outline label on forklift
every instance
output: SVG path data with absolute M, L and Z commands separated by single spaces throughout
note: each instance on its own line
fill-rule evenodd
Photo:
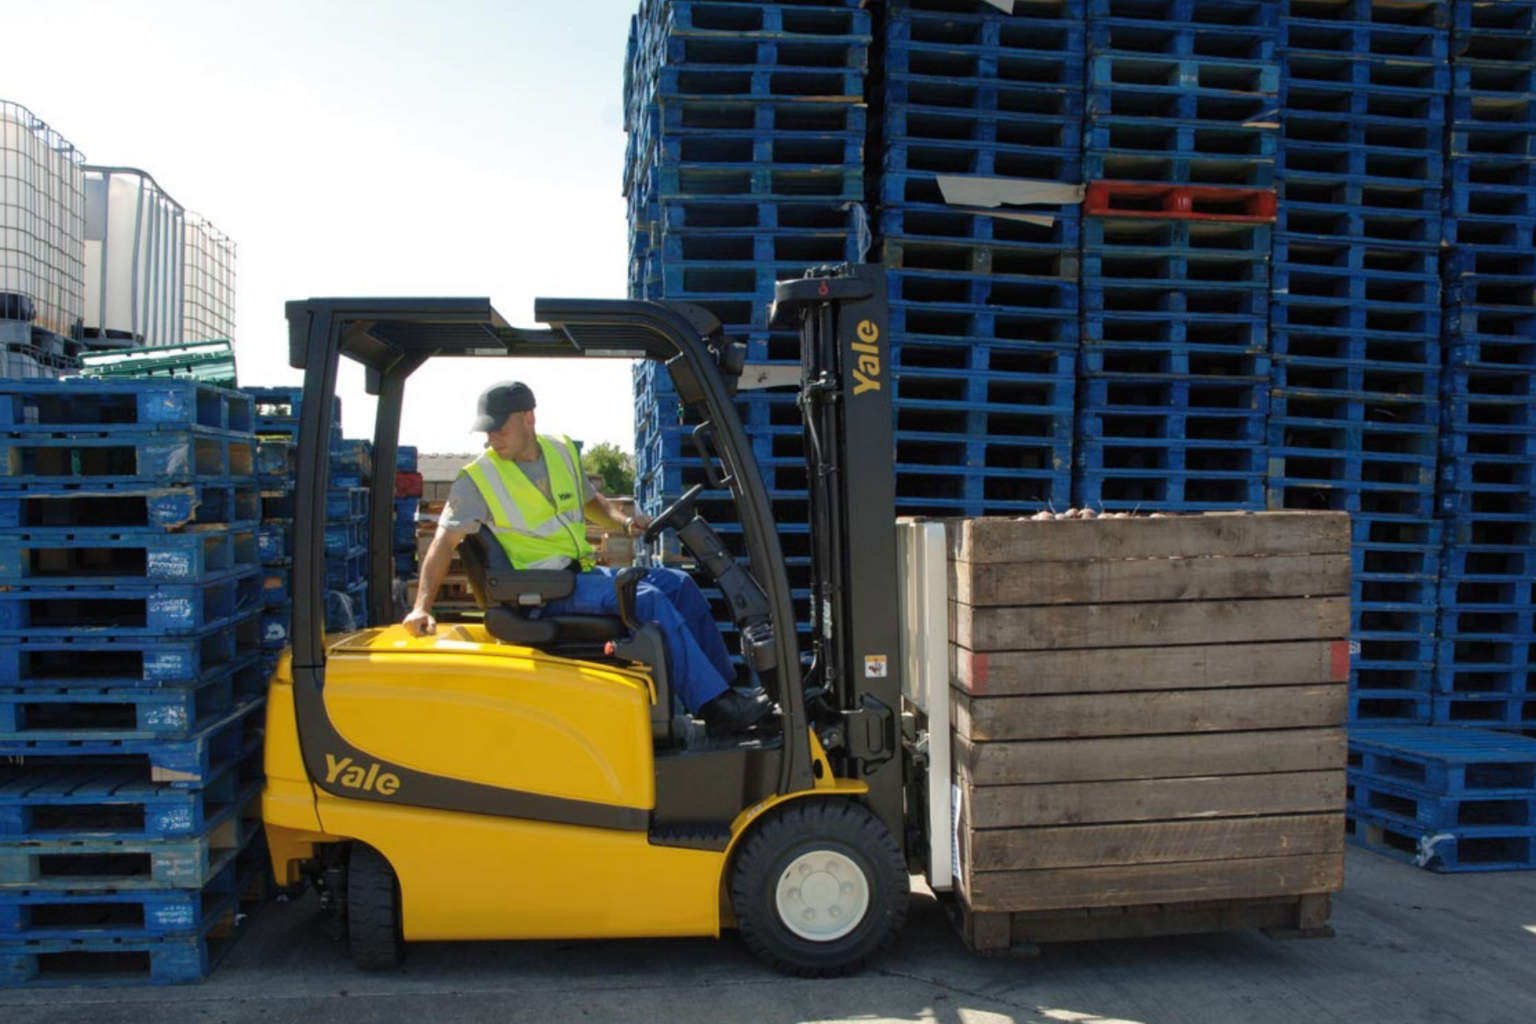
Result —
M 886 655 L 867 655 L 864 660 L 865 666 L 865 678 L 886 678 L 888 674 L 888 660 Z

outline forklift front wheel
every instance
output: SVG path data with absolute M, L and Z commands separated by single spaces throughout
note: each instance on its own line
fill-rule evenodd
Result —
M 350 955 L 355 965 L 362 970 L 374 971 L 395 968 L 403 961 L 404 948 L 398 879 L 386 858 L 373 847 L 354 841 L 349 858 L 347 885 L 347 920 Z
M 803 977 L 832 976 L 853 972 L 893 941 L 904 920 L 910 895 L 909 877 L 898 847 L 878 817 L 862 805 L 838 801 L 806 800 L 788 804 L 763 823 L 745 843 L 732 871 L 731 899 L 738 926 L 750 949 L 778 970 Z

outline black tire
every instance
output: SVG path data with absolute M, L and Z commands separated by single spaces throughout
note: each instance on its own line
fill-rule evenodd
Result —
M 404 955 L 404 948 L 398 880 L 388 861 L 375 848 L 354 841 L 351 849 L 347 879 L 347 918 L 350 956 L 355 965 L 362 970 L 374 971 L 391 969 L 400 965 Z
M 881 821 L 868 808 L 851 802 L 809 799 L 786 805 L 757 825 L 733 863 L 730 890 L 732 906 L 743 938 L 754 953 L 781 972 L 804 977 L 830 977 L 854 972 L 893 942 L 906 916 L 911 884 L 900 850 Z M 805 896 L 789 875 L 792 870 L 820 888 L 821 899 Z M 784 910 L 804 899 L 807 917 L 790 924 Z M 860 881 L 867 899 L 857 906 Z M 833 919 L 842 914 L 855 914 L 838 923 Z M 838 872 L 845 873 L 842 885 L 835 882 Z

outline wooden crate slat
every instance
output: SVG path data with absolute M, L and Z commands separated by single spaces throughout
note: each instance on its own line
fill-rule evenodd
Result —
M 1303 686 L 1222 689 L 1217 698 L 1208 690 L 1154 691 L 1080 695 L 1069 694 L 1028 697 L 976 698 L 951 689 L 953 718 L 960 733 L 978 741 L 1001 740 L 1059 739 L 1080 737 L 1307 728 L 1343 724 L 1347 717 L 1347 685 L 1336 683 Z
M 1198 557 L 1107 561 L 1087 559 L 1032 563 L 993 563 L 950 560 L 950 599 L 979 607 L 1268 598 L 1349 594 L 1350 565 L 1348 552 L 1256 557 Z
M 971 786 L 1014 785 L 1258 774 L 1284 772 L 1344 771 L 1347 760 L 1347 733 L 1342 727 L 1251 732 L 990 743 L 975 742 L 957 733 L 954 737 L 955 762 Z
M 962 795 L 968 823 L 972 829 L 1011 828 L 1181 820 L 1237 816 L 1342 812 L 1345 805 L 1345 776 L 1341 769 L 1234 776 L 1060 783 L 1033 785 L 973 787 Z
M 1249 513 L 1214 513 L 1195 516 L 1141 517 L 1122 519 L 1062 520 L 1039 521 L 992 518 L 952 521 L 947 529 L 951 559 L 988 563 L 1098 560 L 1233 555 L 1242 556 L 1349 552 L 1349 515 L 1335 512 L 1275 512 L 1256 515 Z
M 951 602 L 951 635 L 956 643 L 970 651 L 1097 649 L 1133 646 L 1163 646 L 1341 638 L 1349 631 L 1349 598 L 1337 597 L 1054 606 L 1019 608 L 980 608 Z
M 986 872 L 964 876 L 963 883 L 970 907 L 977 911 L 1025 911 L 1088 907 L 1112 907 L 1218 899 L 1243 899 L 1331 892 L 1343 887 L 1343 860 L 1337 853 L 1197 862 L 1033 871 Z
M 1344 847 L 1344 819 L 1342 814 L 1282 815 L 1189 821 L 1025 829 L 986 829 L 973 831 L 969 838 L 967 872 L 1048 869 L 1258 858 L 1281 852 L 1289 856 L 1342 852 Z
M 951 680 L 958 688 L 975 696 L 1021 696 L 1055 693 L 1091 693 L 1136 690 L 1247 687 L 1347 681 L 1349 672 L 1348 641 L 1324 639 L 1247 644 L 1222 644 L 1053 651 L 974 652 L 951 644 Z

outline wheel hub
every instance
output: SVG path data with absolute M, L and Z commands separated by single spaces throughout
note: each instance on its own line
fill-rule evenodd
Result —
M 776 906 L 780 919 L 790 931 L 802 938 L 814 941 L 833 941 L 853 931 L 863 919 L 869 905 L 869 886 L 863 870 L 856 862 L 842 853 L 823 850 L 803 854 L 791 861 L 782 873 L 776 889 Z

